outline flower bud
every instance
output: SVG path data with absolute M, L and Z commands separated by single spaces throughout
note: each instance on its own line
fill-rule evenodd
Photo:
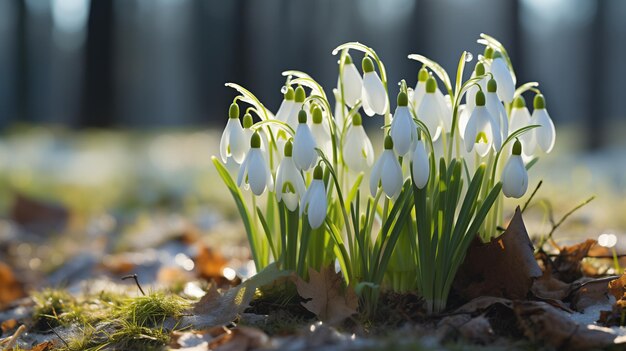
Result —
M 291 140 L 289 140 L 285 143 L 284 148 L 284 156 L 287 157 L 292 157 L 293 151 L 293 144 Z
M 349 53 L 346 53 L 345 57 L 344 55 L 344 65 L 347 65 L 352 63 L 353 62 L 351 57 Z
M 306 95 L 305 91 L 303 87 L 299 85 L 295 90 L 295 102 L 298 103 L 303 103 L 306 97 Z
M 298 116 L 298 121 L 300 124 L 307 123 L 307 114 L 305 110 L 303 109 L 299 111 Z
M 234 119 L 239 118 L 239 107 L 237 103 L 235 102 L 234 102 L 230 105 L 229 112 L 229 118 Z
M 318 180 L 323 178 L 323 168 L 319 165 L 318 165 L 314 168 L 313 177 L 314 179 L 318 179 Z
M 429 78 L 429 74 L 427 69 L 424 67 L 423 67 L 419 70 L 418 77 L 418 81 L 421 82 L 425 82 Z
M 294 90 L 290 85 L 287 89 L 287 90 L 284 95 L 284 99 L 289 101 L 293 101 L 295 98 L 295 92 Z
M 259 132 L 255 132 L 252 136 L 250 142 L 251 148 L 260 148 L 261 143 L 261 139 L 259 134 L 257 133 Z
M 312 119 L 314 124 L 321 124 L 322 122 L 323 117 L 321 108 L 319 106 L 315 106 L 312 111 Z
M 481 62 L 477 62 L 475 66 L 475 70 L 476 76 L 481 76 L 485 74 L 485 68 L 483 63 Z
M 429 77 L 426 82 L 426 92 L 429 93 L 435 93 L 435 92 L 437 88 L 437 83 L 434 77 L 430 76 Z
M 357 112 L 354 116 L 353 115 L 352 122 L 353 126 L 361 126 L 362 124 L 362 118 L 361 114 Z
M 512 154 L 515 155 L 521 155 L 522 149 L 522 145 L 521 143 L 517 138 L 513 146 L 512 150 Z
M 491 78 L 492 79 L 489 79 L 487 86 L 487 91 L 491 93 L 495 93 L 497 90 L 497 83 L 495 79 Z
M 543 95 L 544 94 L 536 94 L 533 102 L 534 109 L 545 109 L 545 99 Z
M 406 93 L 402 92 L 400 92 L 397 97 L 397 105 L 400 106 L 408 106 L 408 97 Z
M 486 101 L 485 96 L 483 92 L 479 90 L 476 94 L 476 100 L 475 98 L 476 106 L 485 106 Z
M 515 99 L 514 104 L 514 108 L 519 109 L 524 108 L 526 105 L 524 98 L 521 96 L 519 96 Z
M 393 141 L 390 135 L 387 135 L 384 140 L 384 149 L 388 150 L 393 149 Z
M 374 68 L 373 61 L 367 56 L 363 58 L 362 63 L 362 68 L 364 73 L 367 73 L 375 71 L 374 70 Z
M 484 53 L 484 57 L 487 59 L 492 59 L 494 55 L 494 49 L 489 46 L 488 45 L 485 49 Z
M 250 113 L 246 113 L 243 118 L 243 127 L 247 129 L 251 128 L 251 127 L 253 124 L 253 119 L 251 114 Z

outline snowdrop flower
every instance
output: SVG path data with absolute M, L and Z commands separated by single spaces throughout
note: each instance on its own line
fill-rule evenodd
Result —
M 343 147 L 343 158 L 345 163 L 349 169 L 358 172 L 360 172 L 372 166 L 374 162 L 374 152 L 372 144 L 365 131 L 362 125 L 362 116 L 357 112 L 352 119 L 352 125 L 347 131 Z
M 332 89 L 335 97 L 335 103 L 334 116 L 336 120 L 336 124 L 339 131 L 343 131 L 345 120 L 349 112 L 345 104 L 342 103 L 340 93 L 338 89 Z
M 524 127 L 531 125 L 531 116 L 524 99 L 522 96 L 518 96 L 514 101 L 510 118 L 510 134 Z M 533 155 L 536 147 L 534 132 L 532 129 L 518 137 L 519 141 L 521 142 L 524 155 L 529 156 Z
M 449 132 L 451 130 L 452 118 L 452 103 L 451 99 L 449 95 L 444 96 L 440 90 L 436 88 L 435 92 L 435 96 L 440 106 L 441 116 L 442 120 L 442 124 L 445 130 L 445 131 Z
M 509 69 L 500 52 L 495 52 L 493 55 L 493 59 L 490 65 L 490 71 L 497 82 L 499 88 L 497 94 L 501 101 L 508 103 L 510 103 L 513 101 L 515 89 L 515 82 L 511 73 Z
M 419 70 L 418 77 L 418 81 L 415 87 L 413 94 L 413 107 L 416 112 L 419 108 L 422 100 L 426 92 L 426 82 L 429 77 L 428 71 L 424 66 Z
M 243 182 L 245 189 L 248 185 L 253 193 L 258 196 L 262 194 L 267 187 L 271 192 L 273 188 L 273 181 L 271 173 L 261 150 L 261 138 L 258 133 L 255 132 L 250 139 L 250 149 L 240 167 L 237 179 L 237 185 L 241 187 Z
M 380 78 L 376 72 L 372 61 L 369 57 L 365 57 L 362 62 L 363 74 L 362 98 L 363 104 L 363 108 L 366 114 L 371 117 L 375 114 L 383 115 L 387 112 L 388 106 L 388 102 L 386 90 Z
M 397 98 L 397 107 L 392 120 L 390 130 L 390 135 L 393 141 L 394 149 L 399 156 L 403 156 L 406 155 L 417 140 L 417 127 L 413 119 L 413 117 L 408 107 L 408 97 L 406 93 L 400 92 Z
M 443 121 L 446 117 L 444 115 L 445 111 L 442 110 L 442 107 L 435 94 L 437 87 L 436 81 L 431 75 L 426 82 L 426 92 L 417 111 L 417 117 L 425 123 L 429 131 L 433 141 L 438 139 L 442 131 L 443 125 Z
M 422 189 L 425 187 L 429 180 L 430 168 L 429 157 L 426 151 L 424 142 L 421 139 L 416 142 L 415 148 L 412 154 L 412 171 L 413 181 L 417 188 Z
M 498 86 L 496 81 L 492 77 L 487 83 L 486 104 L 487 109 L 492 117 L 496 125 L 497 131 L 499 131 L 502 140 L 505 140 L 508 135 L 509 128 L 508 121 L 508 117 L 506 111 L 497 94 Z
M 307 114 L 305 110 L 300 110 L 298 117 L 298 125 L 296 129 L 293 146 L 293 158 L 298 169 L 305 171 L 313 167 L 313 166 L 317 160 L 318 155 L 315 149 L 317 145 L 309 127 L 307 124 Z
M 468 112 L 468 117 L 475 106 L 475 98 L 476 94 L 480 89 L 485 90 L 487 89 L 487 85 L 486 78 L 484 78 L 479 80 L 478 85 L 473 85 L 468 89 L 465 97 L 466 101 L 466 109 Z M 472 78 L 483 76 L 486 73 L 484 64 L 481 62 L 477 62 L 471 77 Z
M 313 174 L 313 179 L 311 182 L 302 199 L 300 209 L 300 217 L 304 213 L 306 213 L 311 228 L 315 229 L 320 227 L 323 223 L 326 217 L 327 207 L 326 189 L 323 180 L 323 172 L 322 167 L 318 165 L 315 168 Z
M 333 157 L 332 146 L 332 142 L 328 124 L 323 122 L 323 114 L 321 109 L 319 106 L 315 105 L 312 110 L 312 117 L 313 123 L 310 128 L 315 141 L 318 146 L 324 153 L 327 158 L 332 161 Z
M 381 183 L 384 192 L 388 198 L 393 198 L 398 195 L 401 189 L 403 181 L 403 177 L 401 167 L 393 150 L 393 142 L 391 137 L 387 135 L 384 141 L 384 151 L 374 165 L 370 178 L 370 189 L 372 196 L 375 196 L 379 186 Z
M 534 99 L 533 106 L 534 104 L 534 110 L 531 119 L 532 124 L 536 124 L 541 126 L 534 130 L 535 139 L 537 144 L 544 152 L 549 153 L 553 149 L 555 142 L 555 127 L 545 107 L 545 100 L 543 94 L 537 94 Z
M 350 55 L 346 54 L 341 78 L 341 82 L 343 82 L 343 87 L 344 101 L 347 106 L 352 107 L 356 104 L 357 100 L 361 99 L 362 90 L 363 84 L 363 80 L 355 65 L 354 64 Z
M 295 165 L 292 156 L 293 146 L 291 141 L 286 141 L 284 149 L 284 157 L 279 164 L 276 176 L 276 200 L 284 202 L 289 211 L 294 211 L 298 205 L 300 198 L 305 192 L 305 185 L 302 177 Z
M 284 98 L 275 116 L 277 120 L 287 123 L 288 119 L 295 104 L 295 92 L 292 87 L 288 87 L 284 94 Z
M 522 145 L 520 141 L 516 140 L 513 147 L 511 156 L 504 167 L 501 178 L 502 180 L 502 188 L 503 194 L 507 197 L 519 198 L 523 196 L 527 190 L 528 184 L 528 175 L 521 156 L 522 149 Z
M 294 103 L 292 108 L 286 121 L 285 121 L 289 126 L 295 130 L 298 125 L 299 113 L 302 109 L 304 101 L 306 98 L 306 94 L 304 89 L 302 86 L 298 86 L 295 90 L 294 96 Z
M 496 123 L 485 106 L 485 94 L 480 90 L 476 95 L 476 105 L 469 118 L 467 125 L 465 129 L 464 142 L 467 152 L 474 150 L 482 157 L 486 156 L 489 151 L 492 147 L 496 150 L 500 150 L 502 142 L 499 131 L 496 127 Z
M 245 137 L 244 132 L 239 119 L 239 106 L 234 102 L 230 105 L 229 112 L 229 119 L 221 137 L 220 146 L 220 154 L 223 162 L 226 163 L 228 157 L 232 157 L 239 165 L 244 159 L 247 148 L 247 140 Z

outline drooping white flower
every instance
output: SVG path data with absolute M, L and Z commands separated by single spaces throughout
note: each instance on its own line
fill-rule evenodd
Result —
M 473 110 L 475 106 L 475 98 L 476 94 L 480 89 L 485 90 L 487 89 L 487 82 L 486 78 L 482 78 L 477 82 L 478 86 L 473 84 L 467 91 L 465 96 L 466 102 L 466 109 L 469 115 Z M 476 63 L 476 64 L 473 72 L 471 78 L 479 77 L 485 75 L 486 70 L 484 64 L 480 61 Z
M 275 116 L 276 120 L 287 123 L 292 110 L 295 104 L 295 92 L 293 88 L 289 86 L 284 94 L 284 98 Z
M 299 111 L 302 111 L 303 104 L 306 98 L 306 92 L 302 86 L 298 86 L 295 90 L 295 94 L 294 102 L 293 106 L 290 111 L 287 120 L 285 121 L 292 129 L 296 130 L 299 123 L 298 122 Z
M 384 150 L 381 156 L 375 163 L 370 176 L 370 191 L 373 197 L 375 196 L 379 186 L 382 185 L 383 190 L 388 198 L 393 198 L 398 195 L 402 187 L 403 179 L 402 170 L 398 160 L 393 150 L 393 142 L 390 136 L 386 135 L 384 143 Z
M 237 186 L 248 185 L 254 194 L 258 196 L 264 192 L 266 188 L 272 191 L 273 189 L 273 180 L 272 175 L 261 150 L 261 138 L 258 133 L 254 133 L 250 140 L 250 149 L 240 167 L 237 179 Z
M 452 103 L 451 99 L 449 95 L 444 96 L 442 92 L 438 89 L 436 89 L 435 94 L 436 99 L 440 106 L 441 115 L 443 128 L 447 132 L 451 131 L 452 119 Z
M 293 150 L 293 158 L 298 169 L 305 171 L 313 167 L 318 157 L 317 151 L 315 149 L 317 145 L 309 127 L 307 124 L 307 114 L 305 110 L 300 110 L 298 116 L 298 124 L 296 129 L 296 133 L 294 137 Z
M 418 80 L 413 93 L 413 99 L 412 101 L 414 110 L 417 111 L 421 104 L 421 102 L 426 92 L 426 82 L 429 77 L 428 70 L 423 66 L 419 71 L 418 76 Z
M 322 167 L 318 165 L 315 168 L 313 174 L 313 179 L 301 200 L 300 215 L 305 214 L 307 215 L 310 226 L 314 229 L 318 228 L 323 224 L 326 217 L 327 209 L 327 202 L 326 191 L 323 179 L 323 172 Z
M 489 69 L 492 74 L 498 85 L 498 89 L 497 94 L 500 100 L 507 103 L 511 103 L 513 101 L 515 89 L 515 82 L 511 73 L 509 69 L 500 52 L 495 52 L 493 55 L 493 59 L 490 64 Z
M 502 188 L 503 194 L 507 197 L 519 198 L 523 196 L 527 190 L 528 184 L 528 175 L 521 156 L 522 148 L 522 143 L 517 139 L 512 150 L 512 154 L 504 167 L 501 178 L 502 182 Z
M 421 189 L 425 187 L 428 182 L 430 173 L 430 168 L 429 157 L 426 151 L 426 148 L 423 140 L 420 139 L 416 142 L 414 150 L 412 154 L 412 171 L 413 181 L 417 188 Z
M 534 99 L 534 110 L 531 117 L 531 124 L 536 124 L 541 126 L 533 129 L 537 145 L 546 153 L 550 153 L 553 148 L 555 143 L 555 135 L 556 133 L 554 124 L 549 115 L 545 107 L 545 97 L 541 94 L 537 94 Z
M 332 162 L 333 158 L 332 145 L 332 141 L 328 123 L 324 123 L 323 112 L 319 106 L 314 106 L 312 110 L 312 120 L 313 122 L 310 128 L 315 141 L 318 146 L 322 151 L 327 158 Z
M 497 128 L 496 123 L 485 106 L 485 94 L 480 90 L 476 95 L 476 106 L 472 112 L 467 123 L 463 139 L 467 152 L 476 151 L 479 156 L 484 157 L 492 147 L 496 150 L 500 150 L 502 143 L 500 133 Z
M 354 64 L 350 55 L 346 53 L 345 57 L 341 79 L 343 83 L 343 91 L 345 104 L 352 108 L 356 104 L 357 100 L 361 99 L 362 90 L 363 84 L 363 80 L 355 65 Z M 341 88 L 341 84 L 338 84 L 338 87 Z
M 361 96 L 363 103 L 363 108 L 366 114 L 371 117 L 375 114 L 383 115 L 387 112 L 388 104 L 387 94 L 384 86 L 380 78 L 374 68 L 373 62 L 369 57 L 365 57 L 362 62 L 363 74 L 363 83 Z
M 531 115 L 522 96 L 518 96 L 514 101 L 511 112 L 509 134 L 511 134 L 520 129 L 531 125 Z M 522 145 L 522 151 L 524 155 L 529 156 L 533 155 L 536 147 L 535 135 L 533 130 L 531 130 L 518 137 L 518 139 Z
M 441 102 L 436 98 L 435 92 L 437 89 L 437 83 L 433 77 L 428 77 L 426 84 L 426 93 L 422 99 L 419 109 L 417 111 L 417 118 L 424 122 L 428 129 L 433 141 L 437 140 L 441 134 L 443 127 L 443 121 L 446 117 L 444 116 L 445 112 L 442 108 Z
M 349 112 L 345 104 L 341 102 L 341 97 L 340 93 L 338 89 L 332 89 L 335 97 L 335 106 L 334 113 L 335 123 L 339 131 L 342 132 L 344 127 L 345 119 L 348 115 Z
M 362 116 L 357 112 L 352 119 L 352 124 L 346 133 L 344 144 L 342 149 L 344 162 L 350 170 L 358 172 L 363 171 L 372 166 L 374 162 L 374 152 L 372 144 L 362 125 Z
M 239 165 L 243 160 L 248 147 L 248 141 L 245 137 L 244 132 L 239 119 L 239 106 L 235 103 L 231 103 L 229 110 L 229 118 L 220 140 L 220 155 L 224 163 L 226 163 L 228 157 L 232 157 Z
M 399 92 L 397 99 L 397 107 L 392 120 L 390 130 L 390 135 L 393 141 L 394 149 L 399 156 L 405 156 L 413 146 L 417 139 L 416 125 L 412 115 L 408 107 L 408 96 L 403 92 Z
M 506 111 L 497 94 L 498 86 L 496 80 L 490 79 L 487 84 L 487 93 L 485 94 L 486 100 L 486 105 L 487 109 L 492 117 L 496 123 L 496 127 L 500 134 L 501 140 L 505 140 L 508 136 L 509 127 L 508 118 Z
M 291 141 L 286 141 L 284 149 L 284 157 L 279 164 L 276 176 L 276 200 L 284 202 L 289 211 L 294 211 L 297 207 L 300 199 L 304 194 L 306 190 L 304 181 L 296 166 L 292 157 L 293 146 Z

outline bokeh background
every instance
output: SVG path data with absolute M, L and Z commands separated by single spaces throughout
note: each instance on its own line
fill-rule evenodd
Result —
M 330 54 L 334 47 L 348 41 L 359 41 L 375 49 L 386 65 L 391 84 L 403 79 L 414 86 L 419 64 L 406 58 L 409 53 L 421 53 L 439 62 L 452 73 L 463 49 L 478 54 L 484 48 L 475 42 L 482 31 L 499 39 L 509 49 L 519 82 L 538 81 L 557 129 L 557 147 L 531 171 L 531 190 L 541 178 L 545 182 L 530 210 L 531 234 L 542 235 L 550 230 L 550 213 L 557 219 L 571 208 L 594 194 L 598 198 L 577 213 L 559 233 L 560 240 L 574 236 L 596 237 L 601 233 L 626 234 L 626 84 L 626 0 L 275 0 L 23 0 L 0 0 L 0 215 L 0 242 L 13 238 L 7 229 L 15 218 L 17 194 L 61 205 L 88 225 L 94 217 L 109 223 L 137 223 L 137 218 L 164 217 L 166 221 L 184 218 L 205 231 L 224 232 L 230 226 L 242 233 L 225 188 L 220 184 L 210 163 L 210 155 L 217 154 L 218 142 L 234 92 L 223 85 L 233 81 L 250 89 L 274 112 L 281 102 L 282 70 L 297 69 L 309 73 L 330 91 L 336 83 L 337 59 Z M 219 218 L 234 218 L 228 225 Z M 526 198 L 507 205 L 523 203 Z

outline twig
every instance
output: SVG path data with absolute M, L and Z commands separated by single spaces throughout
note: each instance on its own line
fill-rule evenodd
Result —
M 612 255 L 586 255 L 582 257 L 585 258 L 595 258 L 608 259 L 612 259 L 615 257 Z M 549 257 L 569 256 L 579 256 L 576 254 L 568 254 L 562 253 L 564 254 L 545 254 Z M 626 254 L 618 254 L 620 255 L 616 255 L 616 257 L 621 258 L 626 257 Z
M 70 347 L 69 345 L 57 332 L 50 324 L 51 323 L 46 322 L 46 323 L 50 329 L 68 348 Z
M 145 296 L 146 295 L 144 291 L 138 281 L 138 277 L 137 274 L 131 274 L 133 275 L 128 275 L 121 278 L 122 280 L 133 279 L 135 282 L 138 288 L 142 294 L 143 295 Z
M 553 226 L 551 230 L 548 235 L 548 238 L 551 239 L 553 234 L 560 225 L 571 215 L 579 209 L 591 202 L 591 201 L 595 199 L 595 196 L 591 196 L 591 197 L 575 207 L 564 215 L 556 224 L 553 224 Z
M 522 215 L 534 197 L 541 186 L 543 182 L 543 180 L 540 180 L 539 182 L 524 205 L 521 210 Z

